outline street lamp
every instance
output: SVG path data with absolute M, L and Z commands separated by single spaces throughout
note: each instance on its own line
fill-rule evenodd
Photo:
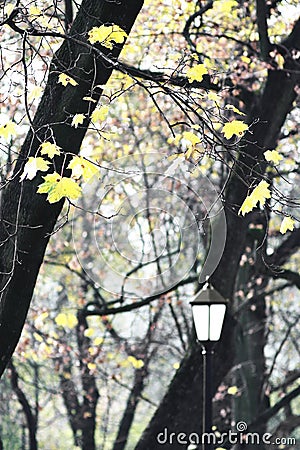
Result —
M 202 440 L 202 450 L 213 450 L 213 443 L 210 434 L 212 431 L 212 400 L 213 396 L 212 387 L 212 357 L 215 343 L 220 339 L 223 324 L 226 310 L 227 301 L 207 282 L 201 291 L 198 292 L 190 303 L 192 307 L 192 313 L 196 331 L 197 339 L 202 346 L 203 352 L 204 364 L 203 407 L 204 411 L 203 418 L 203 429 L 206 434 Z M 204 444 L 205 436 L 207 439 L 207 445 Z

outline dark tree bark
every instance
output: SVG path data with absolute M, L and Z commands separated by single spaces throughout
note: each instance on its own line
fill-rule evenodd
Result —
M 80 409 L 80 419 L 78 423 L 78 427 L 81 431 L 81 437 L 80 442 L 82 450 L 94 450 L 96 449 L 94 436 L 96 423 L 96 410 L 99 394 L 96 384 L 96 380 L 94 375 L 90 373 L 90 370 L 87 363 L 89 356 L 90 339 L 83 334 L 88 327 L 87 321 L 83 314 L 78 313 L 77 337 L 80 362 L 80 366 L 82 385 L 84 395 L 83 396 L 83 401 Z
M 27 398 L 24 392 L 19 385 L 19 376 L 15 367 L 11 361 L 9 365 L 11 374 L 10 375 L 11 386 L 17 397 L 19 402 L 21 405 L 26 419 L 29 436 L 29 450 L 37 450 L 38 446 L 36 437 L 37 429 L 37 418 L 33 411 Z
M 227 187 L 224 202 L 226 210 L 227 228 L 227 239 L 224 253 L 217 269 L 211 278 L 212 285 L 226 298 L 232 300 L 241 256 L 245 247 L 248 227 L 252 214 L 242 218 L 237 214 L 240 207 L 247 194 L 247 186 L 253 178 L 253 169 L 262 175 L 265 170 L 265 165 L 259 161 L 263 161 L 263 151 L 276 148 L 282 126 L 292 108 L 296 95 L 295 89 L 300 79 L 296 61 L 290 57 L 287 62 L 286 71 L 278 70 L 270 70 L 262 94 L 248 96 L 252 102 L 246 105 L 249 114 L 247 120 L 249 124 L 258 117 L 260 121 L 253 129 L 253 133 L 249 138 L 250 143 L 244 148 Z M 167 428 L 169 436 L 171 432 L 189 434 L 196 432 L 201 435 L 202 401 L 202 358 L 200 348 L 194 343 L 184 360 L 181 369 L 177 372 L 169 387 L 167 392 L 155 414 L 136 447 L 135 450 L 161 449 L 162 445 L 157 442 L 157 435 Z M 234 364 L 234 351 L 233 334 L 235 323 L 228 314 L 221 340 L 216 349 L 214 360 L 214 389 L 219 385 L 227 372 Z M 288 51 L 300 45 L 300 30 L 297 22 L 292 33 L 293 37 L 291 46 Z M 166 444 L 164 448 L 169 448 L 173 450 L 185 448 L 174 440 L 171 446 Z
M 85 331 L 88 327 L 87 321 L 83 314 L 77 313 L 78 322 L 76 332 L 78 348 L 78 357 L 80 365 L 80 376 L 81 386 L 79 387 L 75 384 L 71 361 L 68 355 L 64 355 L 59 362 L 61 374 L 60 383 L 64 403 L 67 410 L 68 419 L 73 433 L 75 446 L 79 447 L 83 450 L 96 450 L 95 438 L 96 416 L 96 409 L 99 397 L 99 393 L 97 388 L 95 375 L 90 370 L 88 364 L 90 358 L 89 349 L 91 345 L 90 338 L 84 335 Z M 79 390 L 83 395 L 83 399 L 79 401 Z
M 30 130 L 21 149 L 13 179 L 9 183 L 2 194 L 1 209 L 0 241 L 1 245 L 0 266 L 1 277 L 0 282 L 1 301 L 0 310 L 0 375 L 2 374 L 18 342 L 29 307 L 40 266 L 42 262 L 47 244 L 63 205 L 63 201 L 52 205 L 46 202 L 44 195 L 36 194 L 37 187 L 41 180 L 38 176 L 32 181 L 19 182 L 19 174 L 27 156 L 36 154 L 40 143 L 39 138 L 43 140 L 50 138 L 52 132 L 58 146 L 64 151 L 78 153 L 88 125 L 87 119 L 81 128 L 71 128 L 68 116 L 77 113 L 88 113 L 88 104 L 82 97 L 93 95 L 94 100 L 99 100 L 102 91 L 94 86 L 106 84 L 114 68 L 85 45 L 87 33 L 93 26 L 98 26 L 104 23 L 115 23 L 129 32 L 143 4 L 143 0 L 126 1 L 84 0 L 69 33 L 69 37 L 54 56 L 50 69 L 47 85 L 33 121 L 34 132 Z M 75 88 L 69 85 L 65 87 L 57 83 L 59 72 L 67 73 L 79 83 Z M 109 56 L 117 59 L 122 46 L 116 46 Z M 64 156 L 55 159 L 57 170 L 62 166 Z M 99 47 L 104 54 L 110 50 Z M 77 42 L 82 41 L 83 45 Z
M 147 368 L 143 367 L 144 368 L 135 370 L 133 386 L 128 397 L 127 402 L 123 416 L 119 426 L 118 433 L 112 450 L 123 450 L 126 446 L 130 429 L 132 425 L 137 405 L 144 389 Z

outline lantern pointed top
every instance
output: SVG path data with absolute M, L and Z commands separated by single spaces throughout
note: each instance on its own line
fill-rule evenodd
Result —
M 209 281 L 207 281 L 203 287 L 193 298 L 191 302 L 192 306 L 194 304 L 227 304 L 227 300 L 211 285 Z

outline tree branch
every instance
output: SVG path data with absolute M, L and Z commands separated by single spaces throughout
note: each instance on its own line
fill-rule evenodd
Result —
M 268 34 L 267 15 L 267 8 L 265 0 L 256 0 L 257 23 L 258 28 L 260 47 L 262 59 L 266 61 L 268 59 L 269 53 L 272 47 L 269 38 Z
M 287 405 L 295 398 L 300 395 L 300 386 L 299 386 L 293 390 L 286 395 L 279 401 L 274 405 L 265 411 L 254 420 L 248 427 L 248 431 L 252 431 L 251 430 L 255 431 L 255 428 L 263 423 L 265 423 L 269 420 L 281 409 Z

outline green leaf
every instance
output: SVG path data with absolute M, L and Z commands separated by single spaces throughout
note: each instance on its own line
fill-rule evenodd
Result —
M 57 202 L 63 198 L 63 197 L 67 197 L 71 199 L 77 199 L 81 194 L 81 189 L 79 185 L 72 179 L 65 177 L 61 177 L 58 173 L 54 172 L 43 177 L 45 181 L 39 187 L 37 192 L 41 194 L 46 193 L 48 194 L 47 199 L 49 203 L 53 203 Z

